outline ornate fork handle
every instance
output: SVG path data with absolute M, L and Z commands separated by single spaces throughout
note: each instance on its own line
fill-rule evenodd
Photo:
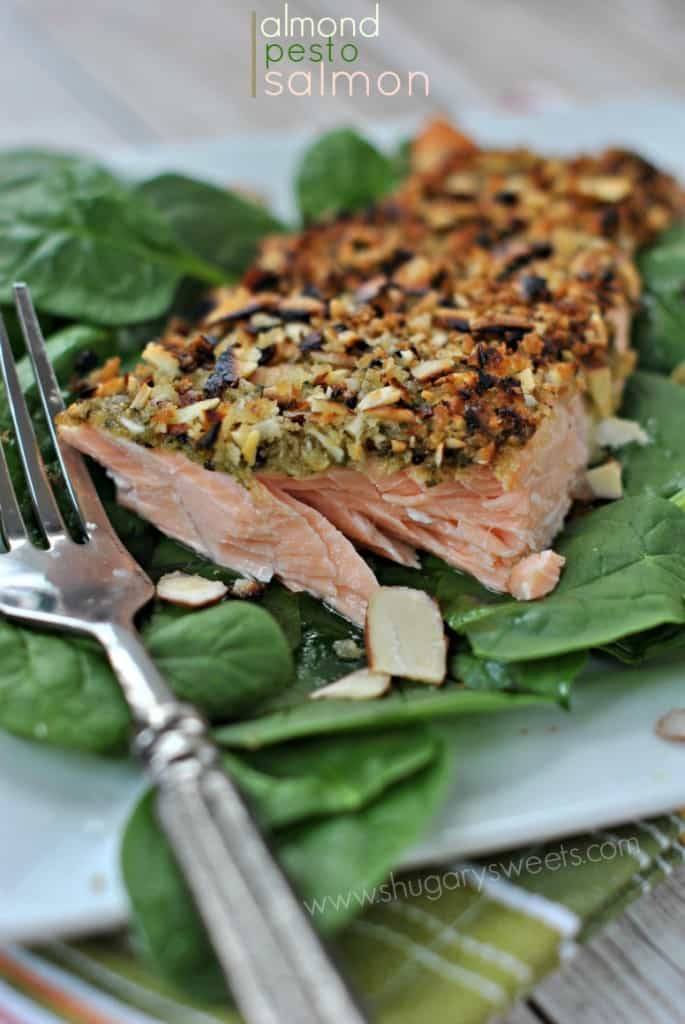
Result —
M 240 1010 L 251 1024 L 363 1024 L 366 1019 L 314 931 L 312 925 L 277 864 L 236 787 L 220 768 L 218 750 L 210 740 L 204 720 L 191 708 L 175 700 L 132 626 L 107 623 L 95 626 L 94 633 L 102 643 L 132 709 L 138 730 L 135 746 L 158 788 L 157 813 L 191 890 Z

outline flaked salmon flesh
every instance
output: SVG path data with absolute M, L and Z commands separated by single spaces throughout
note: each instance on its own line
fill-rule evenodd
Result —
M 678 184 L 635 155 L 618 151 L 566 160 L 479 149 L 450 127 L 437 122 L 415 142 L 412 175 L 393 197 L 362 213 L 312 226 L 302 233 L 268 239 L 240 286 L 216 290 L 197 323 L 172 321 L 161 338 L 148 345 L 136 370 L 124 374 L 115 358 L 81 382 L 81 397 L 58 419 L 61 437 L 105 466 L 116 482 L 118 499 L 169 535 L 212 560 L 261 581 L 276 577 L 294 591 L 307 590 L 355 623 L 362 623 L 376 579 L 358 549 L 366 549 L 405 566 L 419 566 L 418 551 L 430 552 L 497 591 L 530 601 L 554 589 L 564 561 L 551 549 L 587 467 L 592 424 L 614 412 L 635 359 L 629 343 L 630 322 L 641 292 L 633 252 L 671 222 L 684 208 Z

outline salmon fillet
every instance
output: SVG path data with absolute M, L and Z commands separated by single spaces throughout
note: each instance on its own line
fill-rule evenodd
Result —
M 430 551 L 494 589 L 527 601 L 550 591 L 556 583 L 563 563 L 549 548 L 566 515 L 588 459 L 591 421 L 612 415 L 635 360 L 629 344 L 630 322 L 641 292 L 633 252 L 682 212 L 682 194 L 676 183 L 636 155 L 619 151 L 561 161 L 523 151 L 482 150 L 440 121 L 428 127 L 414 145 L 412 173 L 397 193 L 368 210 L 309 227 L 301 233 L 268 239 L 240 285 L 214 291 L 193 323 L 173 319 L 162 337 L 147 346 L 135 371 L 123 374 L 115 358 L 80 382 L 79 398 L 58 421 L 63 438 L 102 463 L 116 479 L 119 498 L 162 530 L 217 562 L 264 581 L 275 575 L 294 590 L 309 590 L 355 622 L 361 622 L 376 579 L 352 543 L 407 566 L 417 566 L 417 551 Z
M 350 542 L 323 516 L 285 492 L 281 494 L 255 480 L 248 489 L 226 474 L 211 472 L 177 452 L 150 449 L 95 427 L 61 425 L 61 437 L 106 467 L 116 484 L 118 502 L 154 523 L 161 531 L 217 563 L 265 583 L 276 575 L 292 591 L 310 590 L 351 621 L 363 624 L 368 598 L 378 582 Z

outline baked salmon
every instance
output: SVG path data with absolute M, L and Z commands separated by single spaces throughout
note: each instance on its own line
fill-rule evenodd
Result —
M 417 565 L 417 551 L 429 551 L 493 589 L 527 601 L 553 590 L 564 562 L 551 549 L 588 464 L 591 423 L 614 413 L 635 358 L 629 343 L 630 321 L 641 291 L 633 253 L 682 212 L 682 193 L 674 181 L 634 154 L 613 150 L 596 157 L 546 158 L 524 151 L 482 150 L 442 121 L 428 127 L 413 146 L 413 171 L 398 192 L 364 212 L 316 224 L 297 234 L 269 238 L 239 285 L 214 291 L 193 323 L 173 319 L 162 337 L 149 343 L 136 370 L 124 374 L 115 358 L 79 383 L 79 397 L 58 420 L 63 438 L 104 465 L 116 481 L 119 500 L 156 524 L 161 530 L 216 561 L 262 581 L 277 575 L 292 590 L 308 590 L 357 623 L 377 582 L 357 547 L 409 566 Z

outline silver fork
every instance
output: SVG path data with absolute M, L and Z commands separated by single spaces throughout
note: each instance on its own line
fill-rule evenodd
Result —
M 66 486 L 84 541 L 79 544 L 69 535 L 48 480 L 18 378 L 4 325 L 0 317 L 0 363 L 20 455 L 35 514 L 47 543 L 47 550 L 34 546 L 28 536 L 0 444 L 0 524 L 7 552 L 0 554 L 0 611 L 8 618 L 91 635 L 101 643 L 126 697 L 135 725 L 134 748 L 157 787 L 157 814 L 189 886 L 236 1001 L 248 1024 L 360 1024 L 367 1020 L 314 931 L 306 913 L 281 872 L 239 793 L 223 772 L 203 719 L 192 708 L 177 701 L 146 651 L 133 624 L 133 615 L 153 597 L 154 586 L 113 532 L 80 453 L 59 441 L 53 419 L 64 407 L 27 286 L 15 285 L 17 311 Z

